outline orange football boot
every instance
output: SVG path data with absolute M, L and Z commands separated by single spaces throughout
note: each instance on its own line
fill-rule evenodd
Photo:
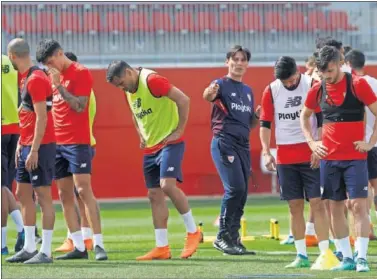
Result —
M 198 230 L 194 233 L 187 233 L 187 235 L 185 243 L 184 248 L 181 254 L 181 258 L 186 259 L 192 256 L 196 251 L 202 239 L 202 233 Z
M 65 239 L 63 243 L 59 248 L 55 249 L 55 252 L 62 252 L 66 253 L 70 252 L 74 250 L 74 247 L 72 239 L 66 238 L 68 239 Z
M 171 255 L 170 248 L 167 244 L 167 246 L 161 247 L 156 247 L 151 250 L 151 251 L 144 255 L 136 258 L 136 260 L 142 261 L 145 260 L 164 260 L 171 259 Z
M 314 247 L 318 245 L 318 241 L 315 235 L 306 235 L 305 238 L 306 242 L 306 246 L 309 247 Z

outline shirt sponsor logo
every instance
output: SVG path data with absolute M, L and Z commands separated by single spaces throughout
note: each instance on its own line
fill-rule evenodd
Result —
M 251 113 L 251 107 L 249 106 L 237 104 L 235 103 L 231 103 L 231 109 L 234 110 L 238 111 L 247 112 Z
M 285 108 L 293 107 L 297 107 L 297 106 L 301 105 L 302 101 L 302 96 L 295 96 L 293 97 L 288 97 L 287 101 L 285 105 Z
M 278 113 L 278 120 L 294 120 L 299 119 L 301 111 L 302 110 L 298 111 L 294 113 Z

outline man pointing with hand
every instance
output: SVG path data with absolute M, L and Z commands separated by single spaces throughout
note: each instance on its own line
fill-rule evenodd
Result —
M 256 254 L 252 251 L 248 252 L 241 241 L 239 233 L 241 218 L 244 212 L 244 208 L 247 199 L 249 178 L 251 174 L 251 169 L 250 146 L 249 139 L 250 131 L 258 122 L 258 112 L 254 112 L 254 100 L 253 93 L 250 87 L 243 83 L 242 79 L 247 69 L 251 54 L 249 50 L 236 44 L 226 55 L 226 63 L 228 67 L 228 74 L 224 77 L 216 80 L 203 92 L 203 98 L 212 103 L 211 123 L 213 134 L 214 134 L 211 145 L 211 152 L 214 163 L 222 181 L 225 192 L 221 205 L 220 220 L 220 229 L 218 233 L 217 238 L 213 244 L 215 248 L 224 253 L 233 255 Z

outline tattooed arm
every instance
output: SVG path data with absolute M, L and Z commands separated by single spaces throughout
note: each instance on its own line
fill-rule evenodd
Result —
M 57 88 L 63 99 L 69 104 L 72 109 L 79 113 L 85 110 L 88 101 L 88 97 L 86 96 L 75 96 L 68 92 L 66 88 L 64 86 L 60 85 Z

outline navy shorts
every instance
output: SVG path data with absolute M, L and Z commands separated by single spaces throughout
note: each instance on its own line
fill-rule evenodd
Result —
M 16 181 L 20 183 L 26 183 L 30 184 L 34 187 L 45 186 L 51 186 L 53 177 L 54 175 L 55 167 L 56 143 L 51 143 L 49 144 L 42 144 L 39 149 L 38 154 L 38 168 L 30 172 L 27 171 L 25 167 L 26 160 L 31 150 L 31 146 L 22 146 L 20 156 L 18 159 L 18 166 L 16 176 Z
M 180 142 L 180 143 L 168 145 L 163 148 L 154 154 L 150 154 L 144 155 L 143 164 L 144 173 L 144 177 L 147 188 L 155 188 L 160 187 L 160 179 L 165 178 L 176 178 L 178 182 L 183 182 L 182 168 L 182 164 L 185 147 L 185 142 Z
M 92 152 L 92 147 L 89 145 L 81 144 L 73 145 L 57 145 L 56 149 L 56 153 L 55 168 L 56 170 L 54 178 L 56 180 L 71 176 L 74 174 L 91 174 Z
M 211 144 L 211 155 L 224 187 L 226 190 L 231 191 L 243 190 L 247 196 L 248 182 L 250 177 L 251 171 L 251 163 L 250 152 L 248 148 L 241 149 L 241 147 L 236 149 L 228 142 L 223 140 L 218 137 L 213 137 Z
M 16 174 L 15 161 L 15 154 L 19 137 L 19 134 L 9 134 L 7 135 L 2 135 L 1 138 L 1 186 L 8 187 L 9 190 L 12 191 L 12 184 Z
M 368 153 L 367 161 L 368 167 L 368 174 L 369 180 L 376 179 L 377 177 L 377 147 L 373 147 Z
M 302 199 L 306 198 L 308 200 L 321 197 L 320 180 L 320 169 L 313 169 L 310 167 L 310 163 L 301 163 L 297 164 L 277 164 L 277 173 L 280 186 L 280 196 L 282 200 L 288 200 Z
M 94 157 L 96 152 L 95 147 L 91 147 L 91 151 L 92 159 L 92 161 Z M 76 187 L 74 187 L 74 192 L 77 198 L 78 196 L 79 198 L 79 194 L 78 191 Z
M 320 164 L 321 184 L 323 188 L 322 198 L 337 201 L 341 201 L 347 199 L 364 198 L 368 198 L 368 171 L 367 160 L 321 160 Z

